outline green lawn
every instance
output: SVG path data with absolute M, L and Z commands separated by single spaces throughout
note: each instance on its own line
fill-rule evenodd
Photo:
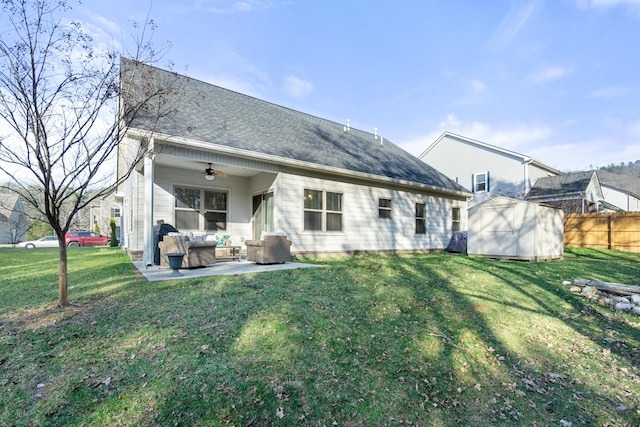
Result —
M 578 249 L 568 250 L 564 260 L 544 263 L 505 262 L 440 253 L 391 256 L 364 256 L 323 260 L 324 268 L 147 283 L 119 249 L 81 248 L 69 251 L 69 298 L 73 305 L 64 309 L 57 308 L 57 251 L 0 249 L 0 425 L 157 425 L 318 426 L 473 425 L 638 426 L 640 422 L 640 318 L 595 305 L 569 292 L 561 281 L 582 278 L 640 285 L 640 254 Z

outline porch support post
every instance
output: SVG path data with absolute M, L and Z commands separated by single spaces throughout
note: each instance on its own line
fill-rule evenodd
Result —
M 149 154 L 144 159 L 144 196 L 143 219 L 143 239 L 144 243 L 143 256 L 143 262 L 145 266 L 153 265 L 155 248 L 154 247 L 153 225 L 154 209 L 154 162 L 155 154 L 153 150 L 154 142 L 152 138 L 149 144 Z

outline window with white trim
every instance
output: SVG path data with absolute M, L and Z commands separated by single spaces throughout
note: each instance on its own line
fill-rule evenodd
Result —
M 460 208 L 458 207 L 453 207 L 452 210 L 452 230 L 453 232 L 460 231 L 461 226 L 460 213 Z
M 175 207 L 174 205 L 175 218 L 174 225 L 179 230 L 185 229 L 189 230 L 226 231 L 227 227 L 228 205 L 228 192 L 176 186 L 174 189 Z M 204 219 L 202 229 L 200 218 Z
M 204 206 L 205 230 L 210 231 L 227 231 L 227 217 L 228 195 L 227 191 L 222 191 L 204 190 Z
M 415 203 L 415 234 L 426 234 L 426 205 L 423 203 Z
M 387 219 L 391 219 L 392 207 L 392 203 L 391 199 L 381 198 L 379 198 L 379 218 Z
M 304 189 L 304 224 L 303 226 L 305 231 L 323 231 L 334 232 L 343 230 L 343 194 L 341 193 L 310 189 Z
M 489 172 L 488 171 L 479 173 L 472 175 L 472 189 L 474 193 L 485 192 L 489 192 Z
M 201 199 L 201 190 L 199 189 L 183 187 L 174 187 L 175 209 L 175 220 L 174 225 L 178 230 L 185 229 L 199 230 L 199 222 Z
M 330 192 L 325 192 L 326 202 L 326 231 L 342 231 L 342 193 Z

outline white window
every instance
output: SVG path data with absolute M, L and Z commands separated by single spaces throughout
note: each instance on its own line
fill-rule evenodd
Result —
M 227 231 L 227 217 L 228 195 L 227 191 L 220 191 L 204 190 L 204 204 L 205 230 L 216 231 Z
M 204 218 L 204 230 L 217 231 L 227 231 L 227 225 L 228 191 L 216 191 L 174 186 L 175 206 L 175 227 L 179 230 L 200 230 L 200 217 Z
M 199 220 L 201 204 L 201 190 L 192 188 L 180 187 L 174 187 L 175 205 L 175 227 L 179 230 L 184 229 L 199 230 Z
M 474 193 L 485 192 L 489 192 L 489 172 L 488 171 L 479 173 L 472 175 L 472 190 Z
M 426 205 L 423 203 L 415 203 L 415 234 L 426 234 Z
M 392 207 L 392 203 L 391 199 L 381 198 L 379 198 L 379 218 L 387 219 L 391 219 Z
M 343 225 L 343 194 L 341 193 L 309 189 L 304 189 L 304 230 L 311 231 L 342 231 Z
M 453 232 L 460 231 L 461 226 L 460 213 L 460 208 L 458 207 L 453 207 L 452 210 L 452 230 Z

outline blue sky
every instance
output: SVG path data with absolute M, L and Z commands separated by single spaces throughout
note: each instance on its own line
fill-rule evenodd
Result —
M 417 156 L 446 130 L 521 153 L 561 170 L 577 170 L 640 159 L 640 0 L 610 0 L 440 1 L 418 0 L 375 1 L 369 0 L 198 0 L 110 1 L 86 0 L 69 12 L 95 34 L 96 40 L 126 45 L 132 31 L 130 20 L 143 21 L 148 12 L 158 25 L 154 39 L 158 44 L 169 40 L 172 46 L 159 66 L 172 62 L 174 71 L 281 105 L 342 123 L 349 119 L 352 127 L 378 133 Z

